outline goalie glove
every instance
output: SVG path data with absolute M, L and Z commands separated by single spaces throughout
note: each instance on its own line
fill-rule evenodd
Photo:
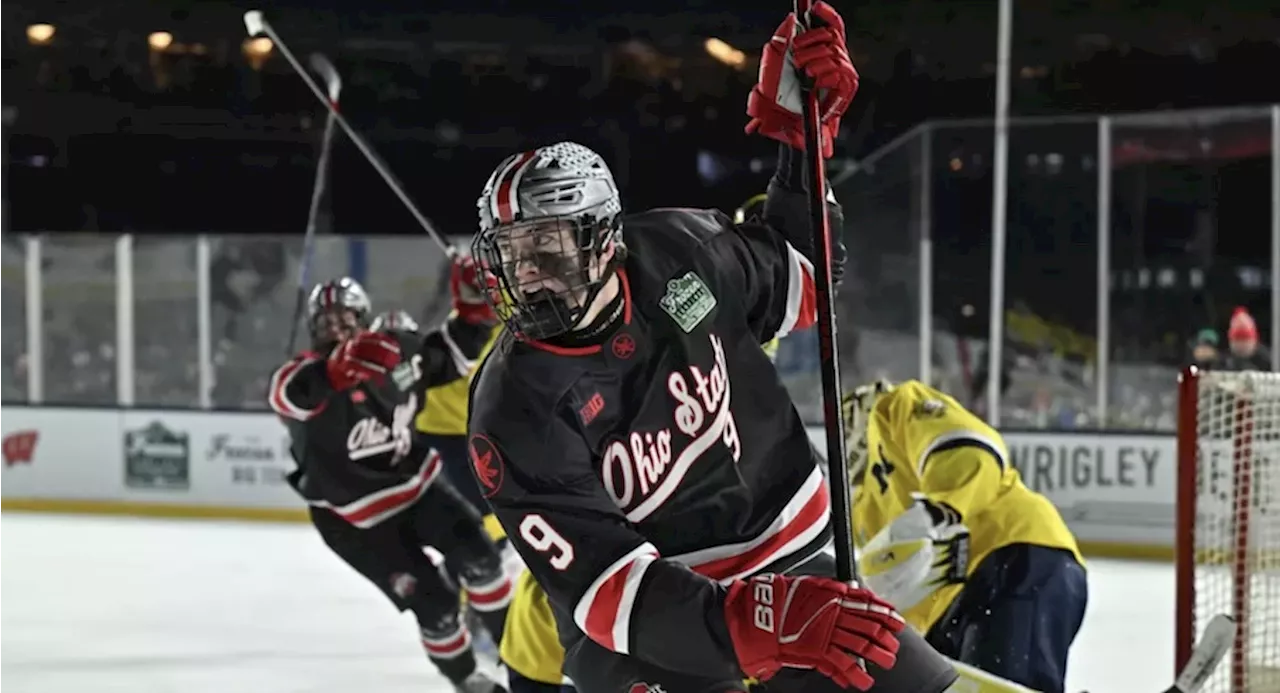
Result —
M 969 563 L 969 531 L 958 512 L 949 506 L 931 501 L 922 494 L 913 494 L 914 504 L 871 539 L 860 553 L 859 568 L 865 584 L 900 611 L 909 611 L 942 587 L 964 582 Z

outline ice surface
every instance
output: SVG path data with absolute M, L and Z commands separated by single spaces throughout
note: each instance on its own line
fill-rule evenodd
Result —
M 1 686 L 8 691 L 28 693 L 138 692 L 215 693 L 244 690 L 259 693 L 443 692 L 451 690 L 422 655 L 412 617 L 396 613 L 383 596 L 330 553 L 309 526 L 5 514 L 0 519 L 0 628 Z M 1067 690 L 1095 693 L 1160 691 L 1172 682 L 1173 571 L 1170 565 L 1090 561 L 1090 602 L 1084 628 L 1072 652 Z

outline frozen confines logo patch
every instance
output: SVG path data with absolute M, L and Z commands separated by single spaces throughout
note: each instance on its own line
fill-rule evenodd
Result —
M 716 298 L 698 275 L 691 271 L 681 277 L 672 279 L 667 282 L 667 292 L 658 302 L 684 332 L 689 333 L 717 306 Z

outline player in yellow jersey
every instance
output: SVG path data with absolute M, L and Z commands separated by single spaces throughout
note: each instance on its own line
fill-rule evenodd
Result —
M 947 395 L 912 379 L 895 385 L 882 381 L 859 388 L 845 398 L 850 474 L 853 485 L 853 525 L 861 575 L 868 587 L 897 607 L 910 624 L 926 635 L 927 641 L 947 657 L 1045 693 L 1063 692 L 1068 650 L 1080 626 L 1087 601 L 1087 579 L 1076 541 L 1055 507 L 1045 497 L 1027 488 L 1008 458 L 1007 448 L 1000 434 Z
M 474 258 L 459 255 L 451 265 L 450 290 L 453 308 L 443 324 L 435 333 L 452 356 L 460 372 L 469 373 L 467 377 L 442 386 L 427 390 L 423 408 L 415 419 L 416 428 L 425 435 L 426 442 L 441 454 L 445 471 L 454 485 L 485 517 L 485 525 L 493 538 L 497 539 L 498 525 L 481 494 L 472 472 L 466 442 L 469 389 L 471 377 L 500 334 L 503 326 L 485 300 L 482 276 Z

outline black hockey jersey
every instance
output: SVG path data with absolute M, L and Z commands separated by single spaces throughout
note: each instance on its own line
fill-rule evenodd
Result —
M 501 337 L 473 382 L 469 445 L 476 477 L 518 551 L 561 615 L 602 646 L 673 671 L 730 679 L 741 676 L 723 616 L 724 584 L 763 571 L 784 571 L 813 557 L 830 539 L 828 490 L 802 423 L 761 343 L 816 322 L 812 265 L 773 228 L 734 224 L 717 211 L 666 209 L 628 217 L 622 226 L 628 257 L 619 273 L 626 299 L 622 324 L 600 347 L 564 348 Z M 773 208 L 789 208 L 803 230 L 806 210 L 803 194 L 770 192 L 795 197 Z
M 439 455 L 428 448 L 412 424 L 428 389 L 468 375 L 459 369 L 457 358 L 432 335 L 425 338 L 406 332 L 391 331 L 401 346 L 402 361 L 384 381 L 337 392 L 329 383 L 324 356 L 306 352 L 280 366 L 270 380 L 268 404 L 284 421 L 291 437 L 291 452 L 299 467 L 288 479 L 309 505 L 329 509 L 359 528 L 371 527 L 407 508 L 424 493 L 442 469 Z M 478 328 L 475 341 L 479 346 L 488 332 Z

